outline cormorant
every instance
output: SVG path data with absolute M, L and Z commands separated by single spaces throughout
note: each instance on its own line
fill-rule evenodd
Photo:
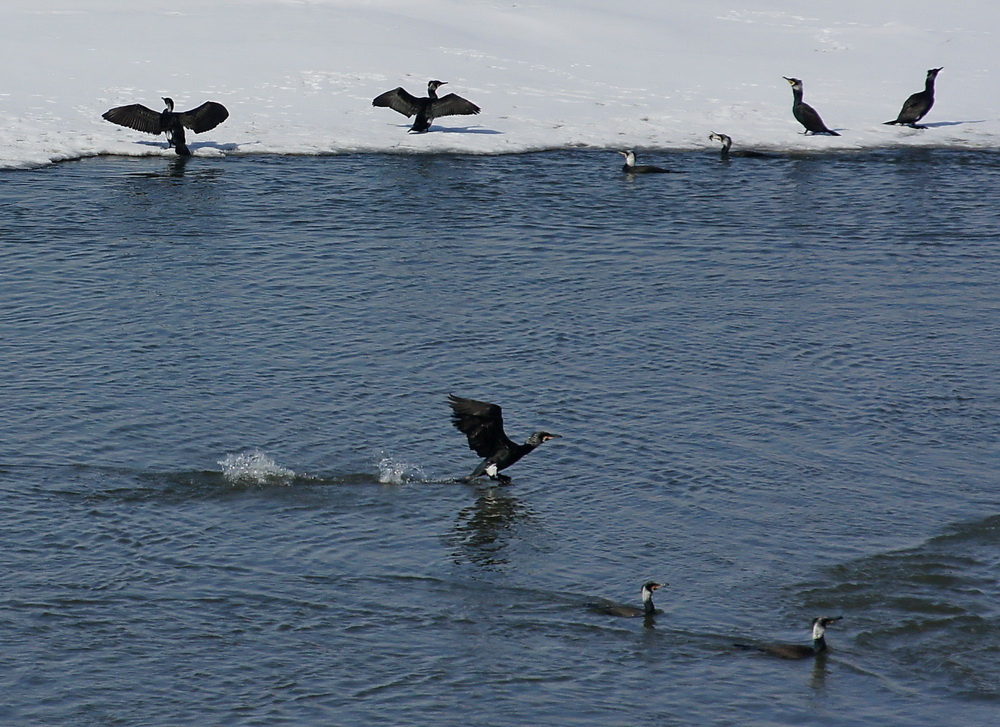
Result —
M 190 157 L 191 153 L 186 144 L 184 128 L 189 128 L 195 133 L 201 133 L 213 129 L 228 118 L 230 112 L 221 104 L 209 101 L 187 112 L 174 112 L 174 103 L 171 98 L 163 97 L 166 108 L 160 113 L 139 104 L 134 104 L 113 108 L 103 114 L 102 118 L 116 124 L 154 135 L 167 133 L 168 147 L 174 147 L 178 155 Z
M 924 129 L 928 127 L 916 124 L 929 112 L 934 103 L 934 86 L 937 75 L 944 67 L 928 69 L 927 73 L 924 90 L 913 94 L 905 101 L 896 119 L 884 123 L 888 125 L 906 125 L 916 129 Z
M 712 132 L 709 137 L 710 140 L 715 140 L 722 143 L 721 155 L 722 159 L 727 159 L 731 156 L 749 158 L 773 158 L 774 155 L 762 152 L 751 150 L 738 150 L 731 153 L 732 140 L 729 135 Z
M 673 173 L 672 170 L 656 166 L 648 165 L 635 165 L 636 157 L 635 152 L 631 150 L 617 152 L 625 157 L 626 161 L 622 168 L 623 172 L 631 174 L 638 173 Z
M 420 133 L 428 131 L 434 119 L 441 116 L 479 114 L 481 109 L 466 99 L 455 94 L 451 93 L 439 99 L 436 92 L 438 87 L 447 83 L 436 80 L 430 80 L 427 89 L 428 97 L 419 98 L 414 96 L 401 87 L 384 93 L 373 99 L 372 105 L 378 107 L 388 107 L 408 117 L 417 115 L 409 131 Z
M 509 467 L 544 442 L 561 436 L 541 431 L 534 432 L 523 444 L 518 444 L 510 440 L 504 432 L 501 406 L 493 404 L 449 395 L 449 403 L 452 409 L 452 423 L 460 431 L 467 436 L 470 448 L 484 459 L 464 481 L 470 481 L 485 474 L 504 485 L 511 481 L 509 477 L 502 475 L 500 471 Z
M 772 644 L 756 645 L 734 644 L 738 647 L 746 649 L 756 649 L 780 657 L 790 659 L 801 659 L 813 657 L 826 651 L 825 631 L 827 626 L 843 617 L 819 617 L 812 620 L 812 645 L 796 644 Z
M 806 128 L 805 134 L 811 132 L 815 134 L 821 133 L 836 136 L 841 134 L 827 128 L 818 113 L 810 106 L 802 101 L 803 93 L 803 84 L 800 79 L 784 77 L 790 83 L 793 93 L 793 104 L 792 109 L 794 117 Z
M 652 599 L 653 591 L 669 584 L 650 581 L 642 585 L 641 594 L 643 607 L 639 608 L 629 605 L 610 603 L 596 603 L 590 605 L 596 610 L 609 615 L 628 618 L 653 616 L 656 612 Z

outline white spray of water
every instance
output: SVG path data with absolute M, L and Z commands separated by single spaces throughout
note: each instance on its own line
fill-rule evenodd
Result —
M 415 481 L 426 480 L 426 476 L 420 468 L 411 464 L 398 461 L 383 453 L 377 464 L 379 473 L 378 480 L 381 484 L 392 484 L 397 485 Z
M 277 484 L 290 484 L 296 475 L 294 471 L 280 466 L 273 460 L 258 450 L 234 454 L 229 454 L 217 463 L 222 467 L 223 476 L 233 484 L 250 485 Z

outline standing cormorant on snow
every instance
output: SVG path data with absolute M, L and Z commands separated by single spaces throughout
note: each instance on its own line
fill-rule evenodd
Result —
M 812 644 L 808 645 L 802 644 L 770 644 L 756 645 L 734 644 L 738 647 L 746 649 L 754 649 L 787 659 L 803 659 L 816 656 L 826 651 L 825 631 L 827 626 L 841 619 L 841 617 L 819 617 L 812 620 Z
M 794 117 L 805 127 L 807 133 L 817 134 L 821 133 L 836 136 L 841 134 L 828 128 L 814 108 L 802 101 L 803 93 L 803 84 L 800 79 L 784 77 L 791 85 L 793 93 L 793 104 L 792 109 Z
M 223 105 L 212 101 L 206 102 L 194 109 L 184 112 L 174 112 L 174 101 L 170 98 L 164 96 L 165 109 L 161 112 L 157 112 L 141 104 L 134 104 L 113 108 L 103 114 L 102 118 L 113 123 L 147 133 L 156 135 L 166 133 L 169 147 L 174 147 L 178 155 L 190 157 L 191 153 L 186 144 L 184 128 L 189 128 L 195 133 L 201 133 L 213 129 L 228 118 L 229 112 Z
M 467 436 L 469 447 L 484 459 L 465 480 L 470 481 L 485 474 L 504 485 L 511 481 L 509 477 L 502 475 L 500 471 L 512 465 L 536 448 L 542 443 L 561 436 L 541 431 L 534 432 L 523 444 L 518 444 L 510 440 L 504 432 L 501 406 L 493 404 L 449 395 L 449 403 L 452 409 L 452 423 L 460 431 Z
M 635 152 L 631 150 L 619 151 L 618 153 L 624 156 L 626 161 L 622 168 L 623 172 L 631 174 L 642 173 L 672 173 L 672 170 L 656 166 L 648 165 L 636 165 L 636 157 Z
M 926 77 L 924 90 L 913 94 L 905 101 L 896 119 L 884 123 L 888 125 L 906 125 L 916 129 L 924 129 L 928 127 L 916 124 L 929 112 L 934 103 L 934 88 L 936 77 L 943 67 L 928 69 Z
M 723 160 L 727 159 L 731 156 L 750 158 L 773 158 L 774 155 L 762 152 L 751 150 L 740 150 L 733 152 L 730 151 L 733 142 L 729 135 L 712 132 L 709 137 L 710 140 L 718 141 L 722 143 L 721 156 Z
M 481 109 L 466 99 L 453 93 L 448 94 L 441 98 L 437 98 L 437 89 L 448 82 L 430 80 L 427 87 L 428 97 L 419 98 L 414 96 L 401 87 L 384 93 L 373 99 L 372 105 L 378 107 L 388 107 L 408 117 L 417 115 L 409 131 L 420 133 L 428 131 L 434 119 L 441 116 L 479 114 Z

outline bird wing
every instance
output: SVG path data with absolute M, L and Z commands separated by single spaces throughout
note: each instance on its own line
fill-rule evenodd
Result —
M 132 104 L 113 108 L 103 114 L 102 118 L 113 123 L 143 132 L 153 134 L 159 134 L 164 132 L 160 122 L 161 114 L 140 104 Z
M 481 109 L 470 101 L 453 93 L 450 93 L 441 98 L 436 100 L 433 104 L 433 115 L 436 117 L 451 115 L 464 115 L 479 114 Z
M 221 104 L 209 101 L 202 104 L 194 109 L 179 114 L 179 119 L 182 125 L 190 129 L 195 133 L 201 133 L 213 129 L 229 117 L 229 111 Z
M 376 97 L 372 102 L 373 106 L 390 108 L 408 117 L 416 114 L 419 110 L 419 106 L 418 99 L 400 86 L 394 90 L 388 91 Z
M 482 457 L 490 457 L 503 448 L 514 445 L 504 432 L 501 407 L 497 405 L 465 398 L 449 395 L 449 402 L 452 409 L 452 423 L 460 431 L 467 436 L 470 448 Z

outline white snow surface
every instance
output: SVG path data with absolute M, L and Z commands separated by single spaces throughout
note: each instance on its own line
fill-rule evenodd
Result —
M 697 0 L 553 0 L 547 3 L 500 0 L 173 0 L 154 4 L 119 0 L 5 0 L 0 7 L 0 47 L 4 78 L 0 88 L 0 167 L 27 167 L 100 154 L 137 155 L 173 154 L 159 138 L 107 123 L 100 115 L 110 107 L 138 102 L 160 111 L 162 96 L 172 96 L 183 111 L 210 99 L 226 104 L 232 115 L 221 127 L 187 139 L 196 156 L 242 153 L 327 154 L 371 151 L 505 153 L 560 148 L 709 149 L 712 130 L 732 135 L 735 147 L 792 150 L 927 146 L 995 149 L 1000 141 L 1000 96 L 996 74 L 1000 5 L 962 0 L 949 4 L 934 0 L 841 0 L 833 3 Z M 429 134 L 407 134 L 408 119 L 386 108 L 372 108 L 371 98 L 398 85 L 423 96 L 430 78 L 449 82 L 441 91 L 458 93 L 482 107 L 481 115 L 438 118 Z M 941 65 L 936 101 L 923 131 L 887 125 L 909 95 L 922 89 L 926 70 Z M 791 90 L 783 75 L 804 79 L 805 98 L 842 137 L 804 136 L 791 114 Z

